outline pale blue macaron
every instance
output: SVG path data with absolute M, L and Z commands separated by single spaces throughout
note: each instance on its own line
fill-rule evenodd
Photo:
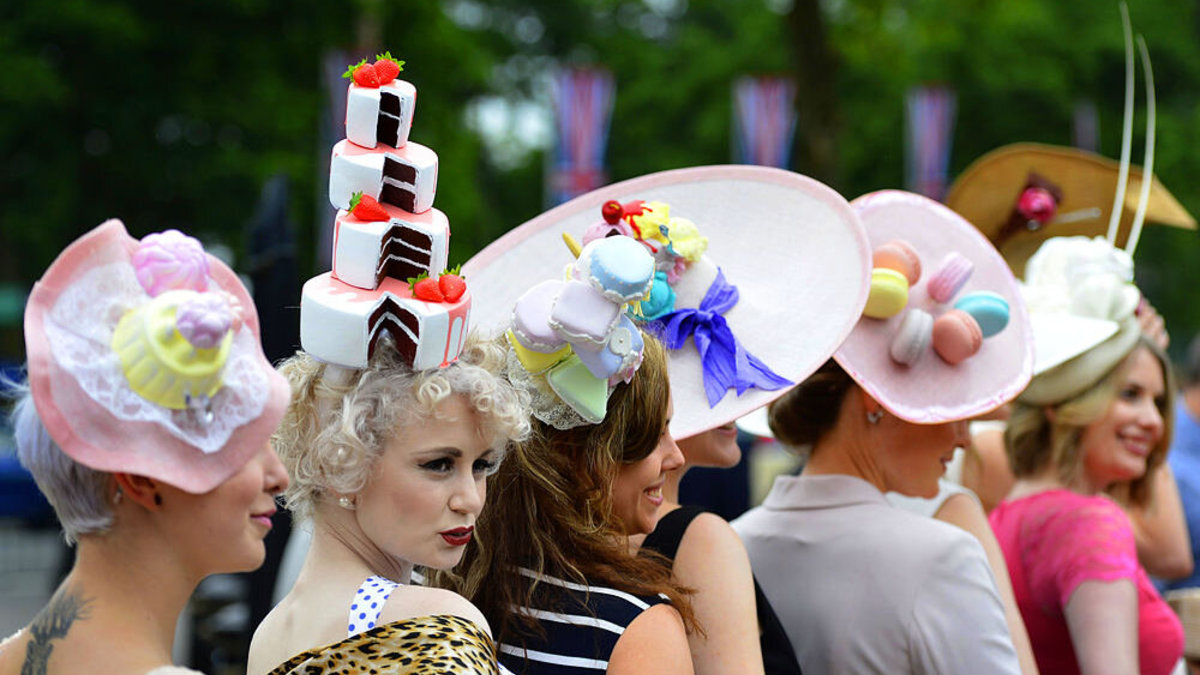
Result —
M 990 337 L 1002 331 L 1008 325 L 1010 314 L 1009 303 L 1003 297 L 996 293 L 988 291 L 974 291 L 960 298 L 953 307 L 969 314 L 976 320 L 980 327 L 984 338 Z

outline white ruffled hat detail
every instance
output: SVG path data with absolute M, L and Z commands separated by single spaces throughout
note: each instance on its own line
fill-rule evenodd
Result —
M 193 493 L 207 492 L 224 480 L 267 443 L 290 400 L 287 382 L 270 365 L 262 351 L 253 301 L 234 272 L 204 251 L 198 241 L 173 229 L 138 240 L 129 237 L 121 221 L 109 220 L 66 247 L 34 287 L 26 309 L 24 326 L 30 384 L 38 413 L 54 441 L 73 459 L 96 470 L 144 475 Z

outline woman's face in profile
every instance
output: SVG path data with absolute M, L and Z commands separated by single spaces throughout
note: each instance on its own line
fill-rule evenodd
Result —
M 938 490 L 938 481 L 943 475 L 957 448 L 964 447 L 969 443 L 968 422 L 964 420 L 940 424 L 924 425 L 914 424 L 886 414 L 882 423 L 889 426 L 883 430 L 888 439 L 881 453 L 880 461 L 884 468 L 888 489 L 905 495 L 929 498 L 936 497 Z
M 272 527 L 272 517 L 276 511 L 275 496 L 288 486 L 288 476 L 286 470 L 269 444 L 265 445 L 233 475 L 208 493 L 195 495 L 173 488 L 163 488 L 162 509 L 165 514 L 180 514 L 181 518 L 170 526 L 188 539 L 188 559 L 198 561 L 197 572 L 205 574 L 249 571 L 261 566 L 265 556 L 263 540 Z
M 658 509 L 664 501 L 662 489 L 666 481 L 667 473 L 683 466 L 684 458 L 679 448 L 670 434 L 669 425 L 673 412 L 673 404 L 669 403 L 667 417 L 655 449 L 643 459 L 622 466 L 613 484 L 613 512 L 621 522 L 626 534 L 649 534 L 657 524 Z
M 436 569 L 449 569 L 460 561 L 485 501 L 486 479 L 496 468 L 499 456 L 479 427 L 479 416 L 464 396 L 454 395 L 439 403 L 434 415 L 398 430 L 386 444 L 366 486 L 357 495 L 355 516 L 365 536 L 384 553 L 399 560 Z
M 1102 416 L 1084 428 L 1079 440 L 1084 472 L 1090 483 L 1098 489 L 1103 489 L 1115 482 L 1134 480 L 1145 474 L 1148 457 L 1162 439 L 1164 432 L 1162 409 L 1165 404 L 1165 385 L 1161 365 L 1152 352 L 1142 346 L 1131 354 L 1115 396 Z
M 726 424 L 678 441 L 678 445 L 683 454 L 688 465 L 693 466 L 727 468 L 736 465 L 741 458 L 741 452 L 737 442 L 737 428 L 734 422 Z

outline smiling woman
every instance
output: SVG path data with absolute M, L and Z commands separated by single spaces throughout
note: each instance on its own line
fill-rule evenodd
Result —
M 1154 588 L 1137 559 L 1133 533 L 1123 510 L 1103 493 L 1114 484 L 1128 483 L 1130 499 L 1136 506 L 1149 501 L 1155 473 L 1162 471 L 1170 441 L 1173 389 L 1167 360 L 1159 348 L 1131 325 L 1133 349 L 1095 384 L 1060 402 L 1017 400 L 1005 438 L 1017 480 L 1010 497 L 992 512 L 990 519 L 1013 573 L 1014 591 L 1028 627 L 1038 665 L 1043 672 L 1087 672 L 1097 657 L 1148 673 L 1170 673 L 1183 650 L 1180 624 Z M 1052 379 L 1062 375 L 1052 371 L 1041 377 Z
M 498 375 L 505 351 L 471 334 L 455 362 L 443 368 L 415 372 L 386 339 L 363 370 L 322 363 L 302 351 L 279 367 L 292 384 L 293 400 L 276 439 L 277 452 L 298 477 L 286 494 L 287 504 L 299 518 L 313 521 L 313 542 L 293 588 L 258 627 L 250 649 L 249 673 L 307 672 L 333 657 L 338 667 L 348 666 L 330 655 L 363 648 L 373 654 L 381 646 L 403 654 L 423 643 L 417 662 L 434 667 L 458 658 L 463 664 L 455 672 L 495 673 L 495 657 L 487 623 L 472 604 L 450 591 L 408 585 L 414 568 L 445 569 L 459 563 L 484 506 L 487 479 L 500 465 L 507 442 L 525 437 L 530 426 L 522 396 Z M 454 637 L 438 641 L 432 634 Z
M 628 535 L 649 533 L 654 527 L 668 472 L 682 467 L 683 457 L 669 430 L 673 412 L 664 345 L 635 326 L 627 313 L 631 301 L 647 297 L 654 273 L 654 260 L 642 245 L 627 237 L 607 237 L 588 244 L 568 271 L 567 282 L 551 279 L 533 285 L 516 300 L 508 332 L 495 343 L 507 353 L 509 379 L 532 397 L 531 437 L 512 446 L 508 458 L 489 482 L 491 501 L 457 575 L 439 578 L 475 602 L 496 631 L 500 663 L 513 672 L 534 675 L 589 673 L 692 673 L 685 630 L 696 626 L 687 594 L 662 557 L 638 557 L 629 545 Z

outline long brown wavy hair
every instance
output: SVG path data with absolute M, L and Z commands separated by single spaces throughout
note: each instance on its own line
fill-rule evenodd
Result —
M 534 419 L 530 439 L 513 445 L 499 471 L 488 481 L 488 502 L 477 524 L 475 535 L 455 575 L 439 575 L 437 583 L 452 587 L 469 599 L 484 613 L 498 642 L 523 643 L 526 636 L 545 635 L 535 619 L 511 608 L 532 605 L 535 590 L 540 598 L 563 606 L 570 602 L 565 590 L 519 573 L 521 568 L 583 584 L 603 585 L 637 595 L 665 594 L 682 616 L 689 631 L 696 628 L 686 589 L 673 580 L 668 561 L 660 556 L 638 556 L 631 552 L 623 526 L 612 510 L 613 485 L 621 466 L 644 459 L 655 449 L 668 422 L 669 385 L 665 350 L 657 340 L 645 335 L 644 361 L 629 384 L 619 384 L 611 394 L 604 422 L 561 431 Z

